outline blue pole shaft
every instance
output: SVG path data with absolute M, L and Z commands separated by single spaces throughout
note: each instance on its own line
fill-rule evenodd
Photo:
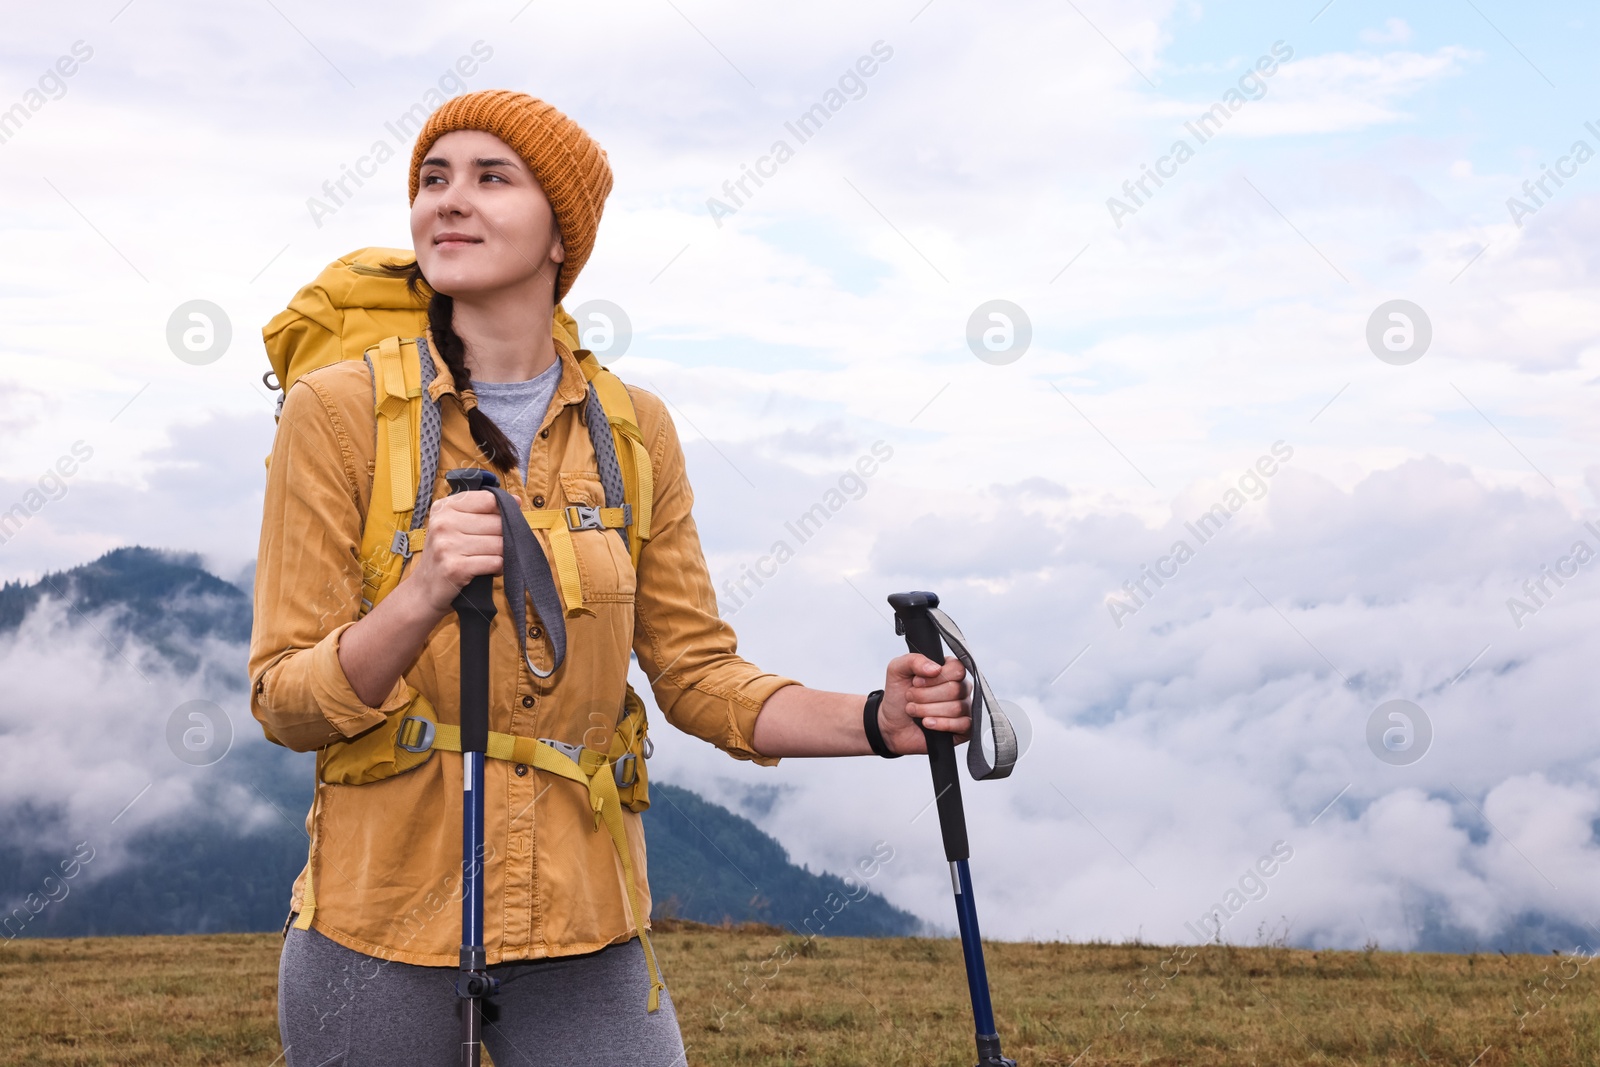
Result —
M 482 861 L 483 849 L 484 790 L 483 785 L 484 753 L 463 752 L 463 846 L 462 929 L 463 933 L 462 968 L 464 972 L 477 973 L 484 969 L 483 902 Z M 462 1067 L 478 1067 L 481 1062 L 481 1001 L 477 995 L 464 1000 Z
M 968 861 L 961 859 L 951 861 L 952 880 L 970 995 L 974 1013 L 975 1028 L 979 1038 L 995 1036 L 996 1032 L 972 889 Z
M 472 844 L 470 852 L 463 855 L 463 866 L 462 929 L 468 935 L 470 948 L 482 950 L 483 944 L 483 898 L 482 861 L 484 834 L 484 794 L 482 786 L 485 754 L 478 752 L 463 753 L 463 840 Z

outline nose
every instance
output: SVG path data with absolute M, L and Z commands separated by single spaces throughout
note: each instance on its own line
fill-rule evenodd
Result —
M 460 186 L 455 183 L 450 183 L 440 196 L 436 205 L 436 210 L 441 217 L 448 216 L 458 216 L 468 214 L 471 208 L 471 203 Z

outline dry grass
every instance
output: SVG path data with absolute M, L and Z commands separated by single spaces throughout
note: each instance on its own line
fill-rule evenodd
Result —
M 1155 946 L 986 942 L 985 950 L 1005 1052 L 1023 1065 L 1227 1065 L 1337 1064 L 1568 1067 L 1600 1063 L 1600 1018 L 1594 995 L 1596 975 L 1572 958 L 1432 955 L 1207 946 L 1189 958 Z M 924 939 L 800 938 L 773 927 L 719 928 L 659 919 L 655 939 L 693 1066 L 903 1064 L 971 1067 L 974 1057 L 959 943 Z M 92 1066 L 271 1065 L 279 1053 L 275 1016 L 276 934 L 19 941 L 0 946 L 0 1064 Z M 1541 983 L 1544 992 L 1530 1000 L 1529 983 Z

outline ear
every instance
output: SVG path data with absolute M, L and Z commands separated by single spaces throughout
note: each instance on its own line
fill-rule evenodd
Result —
M 563 263 L 565 258 L 563 242 L 559 230 L 556 233 L 554 243 L 551 250 L 550 257 L 554 262 Z

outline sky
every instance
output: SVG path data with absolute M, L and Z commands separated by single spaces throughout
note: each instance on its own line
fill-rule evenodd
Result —
M 707 558 L 744 656 L 812 686 L 866 693 L 899 649 L 884 597 L 910 587 L 938 591 L 1028 740 L 1010 779 L 965 783 L 977 903 L 987 937 L 1250 941 L 1264 927 L 1308 945 L 1415 947 L 1441 929 L 1489 946 L 1532 914 L 1600 933 L 1589 890 L 1600 873 L 1600 765 L 1583 642 L 1600 593 L 1600 463 L 1593 460 L 1599 310 L 1591 292 L 1600 215 L 1594 16 L 1577 3 L 1156 2 L 811 4 L 786 10 L 721 3 L 211 4 L 113 0 L 12 12 L 0 60 L 0 510 L 21 502 L 28 517 L 0 546 L 0 579 L 30 579 L 128 543 L 197 551 L 225 578 L 249 573 L 274 416 L 259 329 L 327 262 L 364 245 L 406 246 L 406 140 L 390 127 L 428 95 L 507 86 L 550 100 L 605 147 L 616 178 L 593 255 L 566 302 L 590 330 L 597 301 L 622 309 L 629 325 L 613 370 L 665 398 L 685 444 Z M 949 885 L 921 760 L 798 760 L 758 769 L 658 722 L 652 772 L 747 813 L 812 869 L 844 870 L 885 840 L 898 850 L 875 889 L 928 920 L 950 922 Z M 191 300 L 215 304 L 232 337 L 199 357 L 171 339 Z M 820 532 L 799 545 L 784 525 L 830 495 L 845 496 Z M 833 91 L 837 110 L 803 142 L 789 126 Z M 82 756 L 84 779 L 125 753 Z M 871 477 L 847 479 L 859 457 L 876 454 Z M 242 742 L 255 725 L 227 694 Z

